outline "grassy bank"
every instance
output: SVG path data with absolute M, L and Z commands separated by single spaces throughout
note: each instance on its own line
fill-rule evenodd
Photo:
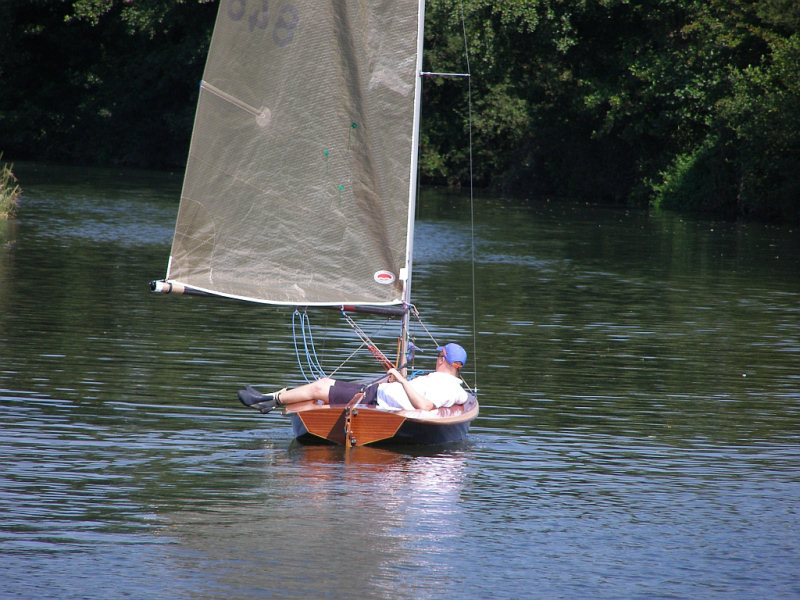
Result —
M 18 205 L 19 196 L 22 194 L 16 178 L 12 170 L 13 166 L 2 162 L 2 153 L 0 153 L 0 218 L 5 219 L 11 218 L 15 215 Z

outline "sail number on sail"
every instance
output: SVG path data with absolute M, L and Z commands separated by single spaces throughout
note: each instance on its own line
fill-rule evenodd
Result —
M 270 3 L 266 0 L 258 2 L 249 2 L 245 0 L 229 0 L 227 13 L 231 20 L 239 22 L 246 17 L 251 32 L 257 29 L 267 30 L 270 26 L 269 11 Z M 281 7 L 273 28 L 272 38 L 276 45 L 283 47 L 291 43 L 295 29 L 299 21 L 299 14 L 296 8 L 289 3 Z M 256 6 L 248 11 L 248 5 Z

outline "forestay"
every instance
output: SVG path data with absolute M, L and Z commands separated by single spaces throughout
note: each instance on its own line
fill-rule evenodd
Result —
M 410 275 L 410 250 L 413 222 L 420 62 L 418 45 L 423 3 L 418 0 L 369 1 L 357 0 L 293 0 L 289 1 L 221 0 L 202 84 L 167 276 L 166 280 L 215 294 L 259 302 L 300 305 L 389 304 L 403 302 L 403 279 Z

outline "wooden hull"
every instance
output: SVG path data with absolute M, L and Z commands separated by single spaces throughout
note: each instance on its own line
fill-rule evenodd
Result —
M 294 436 L 302 443 L 325 441 L 350 447 L 377 443 L 420 444 L 440 444 L 460 441 L 466 438 L 470 423 L 478 414 L 479 408 L 476 400 L 471 398 L 466 404 L 432 411 L 388 411 L 361 405 L 337 407 L 312 404 L 294 407 L 286 412 L 291 418 Z

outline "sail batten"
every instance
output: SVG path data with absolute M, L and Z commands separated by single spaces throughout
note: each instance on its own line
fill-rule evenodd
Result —
M 201 81 L 201 88 L 207 90 L 222 99 L 242 109 L 257 118 L 267 119 L 268 113 L 263 109 L 259 110 L 254 107 L 250 106 L 244 102 L 205 81 Z M 266 122 L 260 125 L 264 126 L 269 123 Z
M 402 272 L 410 272 L 415 161 L 415 107 L 418 102 L 420 1 L 366 2 L 358 0 L 297 0 L 265 3 L 241 1 L 221 2 L 201 87 L 167 279 L 210 294 L 263 303 L 313 306 L 336 305 L 389 305 L 407 302 Z

